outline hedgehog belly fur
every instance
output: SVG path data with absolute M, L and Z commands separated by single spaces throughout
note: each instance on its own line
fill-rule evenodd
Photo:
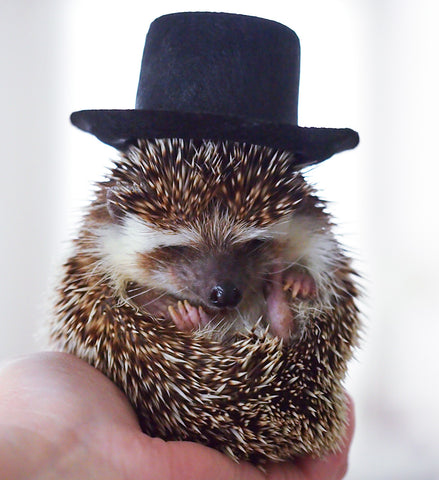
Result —
M 103 372 L 124 390 L 137 412 L 144 433 L 171 440 L 189 440 L 209 445 L 235 458 L 256 462 L 288 460 L 303 454 L 322 454 L 336 449 L 345 428 L 345 403 L 342 382 L 357 339 L 359 324 L 356 302 L 357 293 L 349 261 L 332 235 L 330 219 L 324 205 L 294 167 L 293 155 L 258 146 L 221 142 L 197 142 L 167 139 L 151 141 L 141 140 L 117 160 L 106 179 L 97 186 L 96 196 L 85 216 L 82 229 L 74 243 L 74 253 L 64 265 L 48 336 L 51 347 L 78 355 Z M 276 279 L 303 277 L 312 279 L 313 297 L 296 298 L 286 289 L 281 295 L 291 319 L 281 339 L 275 332 L 269 299 Z M 168 315 L 168 305 L 180 305 L 185 300 L 205 312 L 210 324 L 186 331 L 179 328 Z M 240 298 L 234 298 L 235 308 L 212 307 L 212 284 L 230 274 Z

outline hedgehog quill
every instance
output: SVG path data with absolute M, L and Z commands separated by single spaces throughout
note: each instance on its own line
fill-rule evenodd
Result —
M 302 454 L 321 454 L 336 449 L 345 427 L 344 398 L 342 383 L 357 337 L 359 325 L 354 271 L 332 231 L 331 219 L 323 203 L 303 177 L 302 168 L 357 145 L 359 137 L 350 129 L 305 129 L 296 125 L 297 97 L 290 108 L 294 110 L 287 125 L 273 96 L 270 106 L 270 120 L 256 121 L 254 111 L 238 118 L 233 112 L 225 113 L 226 106 L 202 105 L 189 112 L 183 96 L 163 109 L 151 108 L 168 90 L 148 92 L 150 85 L 157 85 L 143 67 L 166 27 L 172 26 L 175 44 L 193 61 L 194 35 L 219 35 L 211 27 L 222 23 L 227 37 L 208 45 L 205 56 L 215 57 L 212 48 L 224 49 L 242 31 L 248 32 L 240 41 L 240 70 L 245 52 L 250 58 L 247 74 L 253 73 L 255 40 L 261 39 L 267 51 L 266 32 L 285 36 L 286 51 L 298 51 L 298 42 L 294 32 L 272 21 L 231 14 L 184 13 L 161 17 L 152 24 L 147 39 L 135 111 L 82 111 L 72 115 L 73 123 L 121 151 L 105 180 L 97 184 L 96 195 L 85 215 L 72 255 L 65 264 L 49 332 L 51 347 L 78 355 L 106 374 L 126 393 L 137 412 L 144 433 L 166 439 L 195 441 L 218 449 L 234 458 L 256 462 L 288 460 Z M 248 88 L 236 84 L 230 87 L 237 100 L 249 95 Z M 159 57 L 175 55 L 183 65 L 182 52 L 167 48 Z M 283 87 L 298 91 L 289 74 Z M 203 88 L 220 88 L 212 77 Z M 276 41 L 268 57 L 280 53 Z M 221 67 L 228 72 L 235 67 L 228 61 Z M 254 89 L 255 100 L 268 94 Z M 205 94 L 205 103 L 217 97 Z M 197 58 L 205 68 L 202 51 Z M 168 73 L 182 79 L 183 73 Z M 200 102 L 198 94 L 190 102 Z

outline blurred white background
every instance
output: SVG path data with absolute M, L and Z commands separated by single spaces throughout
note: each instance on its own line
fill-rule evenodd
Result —
M 261 16 L 285 23 L 297 32 L 303 46 L 298 124 L 305 126 L 351 127 L 359 131 L 362 142 L 356 150 L 338 155 L 309 172 L 340 225 L 338 230 L 348 248 L 354 252 L 367 294 L 363 303 L 365 325 L 363 345 L 351 367 L 347 387 L 357 401 L 357 428 L 347 480 L 439 480 L 438 440 L 439 432 L 439 370 L 437 356 L 439 321 L 436 305 L 439 268 L 437 186 L 439 156 L 437 151 L 439 68 L 439 10 L 434 0 L 316 0 L 255 2 L 217 1 L 181 1 L 101 0 L 0 0 L 0 81 L 1 215 L 0 359 L 39 349 L 34 332 L 47 315 L 46 300 L 51 276 L 75 230 L 82 206 L 88 202 L 91 182 L 98 179 L 116 152 L 92 137 L 71 127 L 67 118 L 73 110 L 92 108 L 133 108 L 145 35 L 151 20 L 165 13 L 190 10 L 226 11 Z

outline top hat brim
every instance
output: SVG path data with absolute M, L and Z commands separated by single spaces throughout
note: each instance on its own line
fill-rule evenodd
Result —
M 201 140 L 228 141 L 254 144 L 292 152 L 297 166 L 301 167 L 318 163 L 337 153 L 354 148 L 360 143 L 358 133 L 350 129 L 305 127 L 286 124 L 278 124 L 249 120 L 244 118 L 203 113 L 139 110 L 85 110 L 72 113 L 71 122 L 80 129 L 94 135 L 103 142 L 119 150 L 125 150 L 139 139 L 181 138 L 188 140 Z

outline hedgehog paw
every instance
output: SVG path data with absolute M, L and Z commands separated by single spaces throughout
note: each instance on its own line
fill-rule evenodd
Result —
M 172 306 L 168 306 L 168 311 L 172 320 L 179 329 L 183 331 L 190 331 L 206 325 L 209 323 L 210 319 L 209 315 L 205 312 L 201 306 L 197 307 L 192 306 L 186 299 L 184 302 L 178 301 L 176 309 Z
M 292 269 L 287 272 L 284 277 L 284 281 L 283 288 L 284 291 L 290 291 L 293 299 L 297 298 L 302 299 L 312 298 L 316 296 L 317 291 L 316 284 L 313 278 L 307 273 L 303 271 L 299 270 Z

